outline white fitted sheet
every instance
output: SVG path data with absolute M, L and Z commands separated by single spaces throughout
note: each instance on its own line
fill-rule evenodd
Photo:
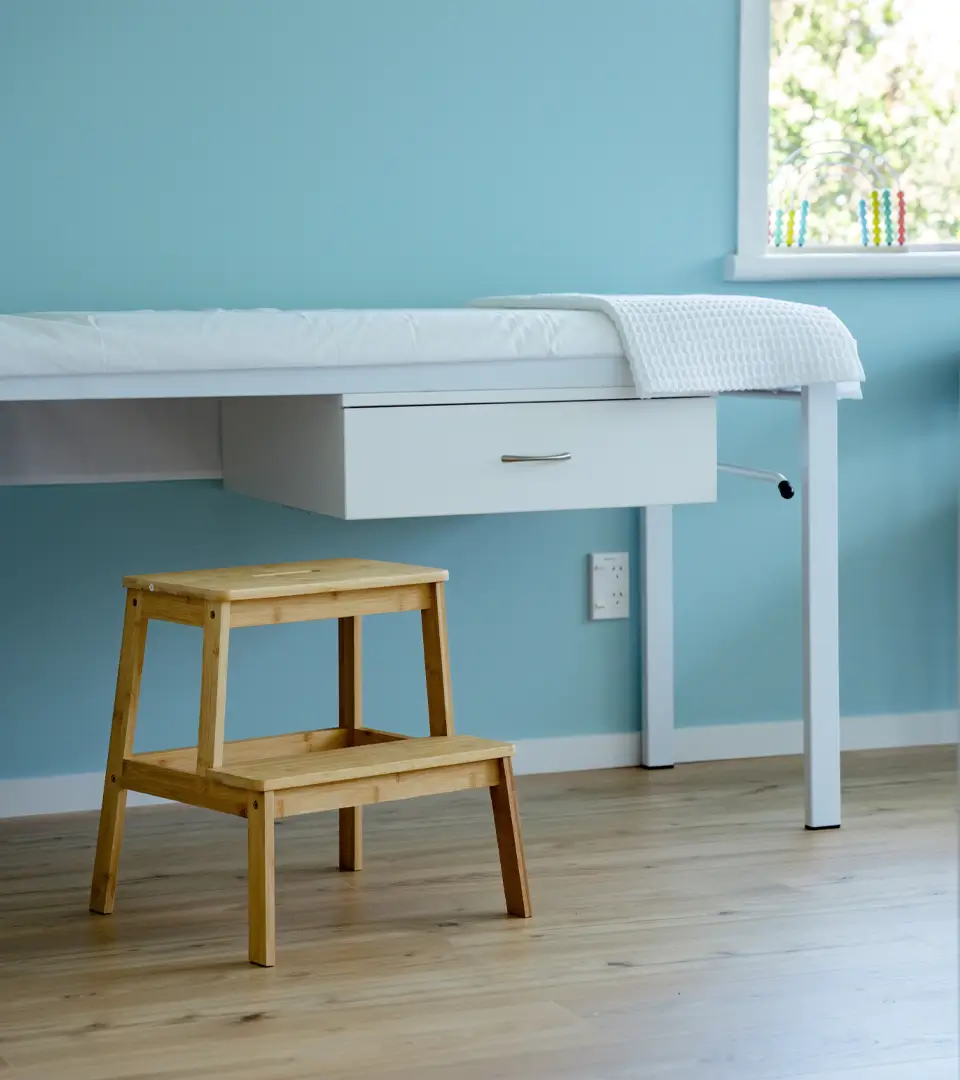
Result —
M 251 310 L 82 312 L 0 315 L 0 401 L 218 397 L 272 394 L 403 394 L 556 390 L 608 390 L 628 395 L 635 385 L 619 334 L 606 313 L 586 310 L 460 308 L 456 309 L 336 309 L 311 311 Z M 859 384 L 840 385 L 839 396 L 861 397 Z
M 451 309 L 395 310 L 243 311 L 148 311 L 105 313 L 51 313 L 0 316 L 0 378 L 87 375 L 123 375 L 235 370 L 386 366 L 526 360 L 582 360 L 624 357 L 619 335 L 610 320 L 601 312 L 569 311 Z

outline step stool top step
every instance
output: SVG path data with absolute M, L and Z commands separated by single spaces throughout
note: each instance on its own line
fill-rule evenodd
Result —
M 322 560 L 126 576 L 123 581 L 125 588 L 216 601 L 274 598 L 441 582 L 448 580 L 448 572 L 442 569 L 354 558 Z
M 455 735 L 405 739 L 360 746 L 298 754 L 292 757 L 252 760 L 225 766 L 208 774 L 228 786 L 257 791 L 308 787 L 509 757 L 515 752 L 513 744 L 467 735 Z

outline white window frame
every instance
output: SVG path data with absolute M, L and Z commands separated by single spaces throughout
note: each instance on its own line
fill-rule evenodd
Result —
M 771 251 L 768 244 L 768 220 L 771 0 L 740 0 L 739 168 L 738 185 L 738 249 L 727 261 L 725 278 L 730 281 L 776 281 L 848 278 L 868 279 L 887 278 L 960 277 L 960 247 L 953 245 L 915 245 L 899 251 L 843 250 L 832 252 L 797 248 L 786 252 Z

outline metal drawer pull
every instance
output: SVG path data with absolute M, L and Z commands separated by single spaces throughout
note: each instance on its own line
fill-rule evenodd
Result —
M 561 452 L 561 453 L 542 455 L 512 455 L 508 454 L 502 455 L 501 460 L 504 463 L 539 462 L 558 462 L 571 460 L 572 455 L 568 452 Z

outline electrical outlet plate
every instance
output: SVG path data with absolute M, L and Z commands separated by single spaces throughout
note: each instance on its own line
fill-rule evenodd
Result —
M 589 594 L 590 620 L 625 619 L 629 617 L 629 553 L 591 553 L 589 560 Z

